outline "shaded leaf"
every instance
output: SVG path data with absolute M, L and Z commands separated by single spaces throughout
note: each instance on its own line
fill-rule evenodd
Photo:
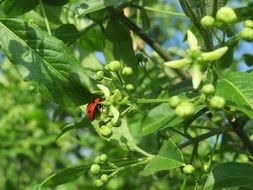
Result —
M 116 20 L 110 20 L 108 24 L 107 23 L 106 32 L 105 30 L 106 37 L 104 45 L 104 54 L 107 62 L 109 63 L 110 61 L 117 60 L 133 68 L 134 72 L 138 71 L 137 70 L 137 63 L 134 52 L 132 44 L 132 40 L 130 36 L 129 30 Z
M 94 12 L 105 8 L 111 6 L 117 5 L 121 3 L 126 2 L 126 0 L 96 0 L 97 1 L 91 0 L 85 0 L 80 6 L 79 14 L 82 16 L 86 15 L 86 14 Z
M 145 31 L 149 29 L 150 25 L 150 21 L 147 14 L 145 10 L 141 9 L 140 12 L 140 14 L 142 22 L 142 30 Z
M 67 183 L 76 179 L 82 175 L 87 171 L 89 170 L 90 166 L 91 165 L 82 165 L 84 166 L 79 166 L 67 168 L 57 173 L 50 176 L 43 181 L 40 186 L 43 187 L 51 187 L 56 186 Z
M 2 3 L 1 1 L 3 9 L 5 14 L 9 16 L 17 16 L 25 13 L 31 10 L 36 7 L 39 3 L 38 4 L 38 0 L 4 0 Z
M 239 72 L 233 72 L 229 74 L 218 80 L 216 92 L 218 96 L 219 95 L 225 98 L 226 102 L 227 105 L 240 111 L 244 113 L 249 117 L 252 119 L 253 117 L 253 87 L 252 89 L 253 83 L 253 75 L 249 73 Z
M 218 165 L 209 175 L 205 184 L 204 189 L 204 190 L 208 190 L 219 189 L 227 187 L 246 187 L 251 189 L 253 186 L 253 175 L 252 177 L 253 170 L 253 166 L 252 164 L 244 163 L 238 163 L 233 162 L 229 163 L 226 163 Z
M 76 25 L 70 24 L 64 24 L 62 25 L 55 30 L 54 35 L 58 38 L 60 39 L 67 44 L 71 44 L 72 43 L 81 35 L 80 33 L 75 26 Z
M 252 66 L 253 64 L 253 55 L 251 54 L 245 54 L 244 53 L 243 58 L 245 62 L 248 66 Z
M 68 124 L 65 126 L 64 127 L 61 132 L 56 138 L 57 141 L 58 139 L 59 138 L 67 132 L 73 129 L 75 129 L 87 127 L 92 127 L 89 120 L 86 117 L 76 122 Z
M 50 36 L 38 28 L 22 21 L 14 19 L 0 19 L 0 42 L 5 54 L 16 67 L 25 80 L 31 81 L 38 91 L 49 100 L 52 100 L 57 103 L 69 106 L 80 105 L 87 103 L 95 97 L 93 96 L 88 88 L 91 88 L 90 80 L 70 50 L 65 46 L 63 42 L 54 37 Z
M 144 176 L 147 176 L 162 170 L 168 170 L 183 166 L 185 165 L 184 162 L 183 157 L 181 152 L 174 142 L 169 139 L 168 141 L 164 143 L 159 152 L 157 156 L 152 159 L 145 167 L 143 173 Z
M 68 1 L 70 0 L 56 0 L 58 1 L 52 0 L 43 0 L 44 3 L 49 5 L 52 6 L 62 6 L 70 2 Z

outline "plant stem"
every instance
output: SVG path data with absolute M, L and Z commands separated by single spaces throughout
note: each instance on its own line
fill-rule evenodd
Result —
M 172 58 L 165 50 L 165 49 L 152 39 L 145 33 L 134 23 L 128 18 L 123 14 L 121 13 L 116 12 L 113 8 L 109 9 L 111 14 L 116 18 L 123 24 L 137 35 L 151 47 L 152 47 L 154 51 L 155 51 L 161 56 L 164 61 L 171 61 L 172 59 Z M 186 74 L 179 70 L 172 69 L 182 78 L 185 79 L 187 78 Z
M 192 144 L 197 143 L 203 140 L 218 134 L 220 134 L 227 130 L 226 128 L 217 128 L 219 129 L 215 129 L 209 132 L 204 134 L 191 139 L 188 141 L 179 145 L 178 147 L 181 149 L 187 146 Z
M 169 99 L 137 99 L 136 102 L 138 104 L 143 104 L 158 103 L 168 103 L 169 101 Z
M 189 177 L 185 176 L 182 184 L 180 188 L 180 190 L 184 190 L 187 182 L 188 178 Z
M 47 17 L 44 6 L 42 0 L 39 0 L 39 1 L 41 8 L 45 23 L 48 33 L 51 37 L 52 34 L 51 31 Z

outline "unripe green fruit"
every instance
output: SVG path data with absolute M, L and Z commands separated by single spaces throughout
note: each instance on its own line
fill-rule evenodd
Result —
M 131 67 L 124 67 L 122 71 L 122 74 L 126 76 L 129 76 L 133 74 L 133 71 Z
M 103 125 L 104 126 L 101 126 L 100 130 L 100 134 L 105 137 L 109 138 L 112 134 L 113 133 L 111 128 L 107 126 Z
M 237 20 L 237 16 L 233 9 L 229 7 L 223 7 L 219 9 L 216 14 L 216 18 L 217 20 L 227 24 L 235 23 Z
M 97 71 L 96 74 L 96 80 L 100 81 L 101 80 L 102 80 L 104 76 L 104 72 L 102 71 Z
M 195 109 L 192 103 L 188 102 L 182 102 L 176 107 L 175 112 L 175 113 L 179 116 L 183 118 L 186 118 L 193 115 L 195 113 Z
M 102 162 L 105 162 L 108 158 L 106 154 L 103 154 L 99 156 L 99 160 Z
M 212 28 L 214 26 L 215 20 L 212 16 L 207 16 L 209 15 L 205 16 L 200 20 L 202 21 L 200 21 L 202 26 L 207 29 Z
M 202 87 L 201 92 L 207 95 L 213 94 L 215 91 L 215 87 L 211 84 L 206 84 Z
M 180 96 L 172 96 L 169 100 L 169 104 L 171 108 L 176 108 L 181 101 L 182 100 L 178 97 Z
M 183 169 L 184 174 L 188 175 L 193 173 L 195 170 L 195 169 L 192 165 L 188 164 L 189 165 L 186 165 Z
M 240 33 L 241 38 L 247 41 L 253 41 L 253 29 L 249 28 L 243 28 L 241 32 Z
M 100 157 L 98 156 L 94 159 L 93 163 L 98 164 L 100 163 Z
M 105 183 L 108 182 L 109 178 L 110 177 L 106 174 L 103 174 L 100 178 L 101 181 Z
M 100 173 L 101 169 L 100 165 L 96 164 L 92 164 L 90 170 L 90 171 L 92 174 L 96 174 Z
M 117 71 L 121 69 L 121 63 L 118 61 L 111 61 L 108 65 L 108 70 L 111 71 Z
M 214 96 L 210 99 L 209 103 L 212 108 L 217 109 L 223 109 L 225 105 L 225 99 L 222 97 L 218 96 Z
M 130 91 L 134 90 L 134 86 L 131 84 L 127 84 L 126 87 L 126 89 Z
M 96 187 L 100 187 L 104 185 L 103 181 L 99 179 L 98 179 L 94 181 L 94 183 Z
M 251 20 L 247 20 L 243 23 L 244 25 L 244 27 L 249 28 L 253 28 L 253 21 Z

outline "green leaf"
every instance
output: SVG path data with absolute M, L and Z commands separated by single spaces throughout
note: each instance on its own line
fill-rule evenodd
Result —
M 174 142 L 169 139 L 168 141 L 164 143 L 159 152 L 157 156 L 152 159 L 145 167 L 143 173 L 144 176 L 147 176 L 162 170 L 168 170 L 183 166 L 185 165 L 181 151 L 179 149 Z
M 87 127 L 92 127 L 89 120 L 86 117 L 76 122 L 68 124 L 65 126 L 64 127 L 61 132 L 56 138 L 57 141 L 63 134 L 64 134 L 69 131 L 73 129 L 75 129 Z
M 5 54 L 16 67 L 26 81 L 30 81 L 40 93 L 48 99 L 60 104 L 71 106 L 75 106 L 85 104 L 94 98 L 94 94 L 93 96 L 88 88 L 91 86 L 89 77 L 85 73 L 83 69 L 69 49 L 64 43 L 56 38 L 51 36 L 34 26 L 19 20 L 13 19 L 0 19 L 0 42 Z
M 241 72 L 233 72 L 229 74 L 220 79 L 219 80 L 217 84 L 216 91 L 217 95 L 219 95 L 226 99 L 226 103 L 227 105 L 240 111 L 244 113 L 253 120 L 253 87 L 252 89 L 253 83 L 253 74 Z
M 149 111 L 147 115 L 143 120 L 142 125 L 142 133 L 143 135 L 147 135 L 155 132 L 163 128 L 163 129 L 169 127 L 174 127 L 184 121 L 176 115 L 173 109 L 171 109 L 167 103 L 163 103 L 165 104 L 161 104 L 158 106 Z
M 5 14 L 9 16 L 17 16 L 25 13 L 31 10 L 37 6 L 38 4 L 38 0 L 5 0 L 1 2 L 2 4 L 3 9 Z
M 56 0 L 58 1 L 52 0 L 43 0 L 43 3 L 47 4 L 51 6 L 62 6 L 70 2 L 68 1 L 70 0 Z
M 62 25 L 55 30 L 54 35 L 55 36 L 60 39 L 67 44 L 71 44 L 72 43 L 80 36 L 81 36 L 81 34 L 73 24 L 64 24 Z
M 142 22 L 142 30 L 145 31 L 149 29 L 150 27 L 150 21 L 147 14 L 145 10 L 141 9 L 140 12 L 140 14 Z
M 108 24 L 107 23 L 106 32 L 105 30 L 106 37 L 104 45 L 104 53 L 107 63 L 111 62 L 109 61 L 117 60 L 131 67 L 132 67 L 135 72 L 137 71 L 137 63 L 134 52 L 132 44 L 132 40 L 130 36 L 129 30 L 116 20 L 110 20 Z
M 253 55 L 251 54 L 245 54 L 244 53 L 243 58 L 245 62 L 248 66 L 252 66 L 253 64 Z
M 63 170 L 58 173 L 52 175 L 47 178 L 41 183 L 40 187 L 51 187 L 56 186 L 67 183 L 76 179 L 82 175 L 87 171 L 89 170 L 90 166 L 91 165 L 82 165 L 84 166 L 79 166 L 67 168 Z
M 89 13 L 90 13 L 103 9 L 107 7 L 116 5 L 126 2 L 126 0 L 95 0 L 97 1 L 91 0 L 85 0 L 84 3 L 81 4 L 79 10 L 78 11 L 81 16 L 83 16 Z
M 233 162 L 229 163 L 226 163 L 218 165 L 209 175 L 205 184 L 204 189 L 204 190 L 208 190 L 219 189 L 227 187 L 246 187 L 251 189 L 253 186 L 253 175 L 252 177 L 253 170 L 253 166 L 252 164 L 244 163 L 238 163 Z

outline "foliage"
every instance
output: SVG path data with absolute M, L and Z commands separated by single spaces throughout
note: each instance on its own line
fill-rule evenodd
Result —
M 59 1 L 45 0 L 2 0 L 1 4 L 0 31 L 0 41 L 2 53 L 0 68 L 0 136 L 1 140 L 0 159 L 0 189 L 12 190 L 25 189 L 35 190 L 52 189 L 62 190 L 69 189 L 148 189 L 156 190 L 179 189 L 250 189 L 253 185 L 251 178 L 253 149 L 252 139 L 253 97 L 252 53 L 253 29 L 252 5 L 247 0 L 234 3 L 226 0 L 205 0 L 201 1 L 187 0 L 174 1 L 128 0 L 63 0 Z

